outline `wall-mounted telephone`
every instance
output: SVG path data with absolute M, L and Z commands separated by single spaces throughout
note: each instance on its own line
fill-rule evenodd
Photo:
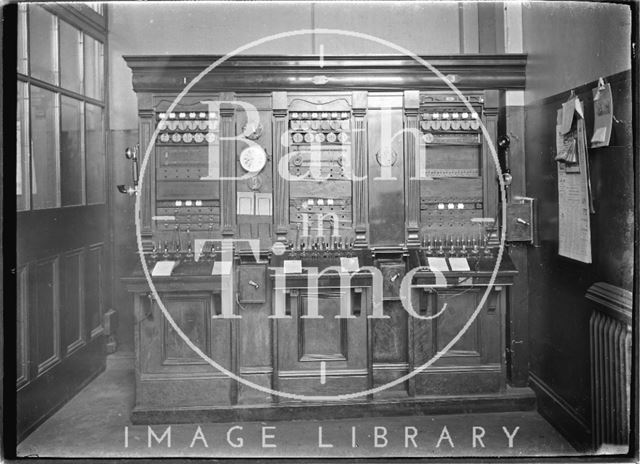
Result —
M 498 159 L 503 178 L 504 185 L 508 188 L 512 182 L 512 177 L 510 168 L 509 163 L 509 155 L 510 139 L 507 135 L 503 135 L 498 138 L 497 142 L 498 152 Z
M 137 189 L 139 177 L 138 159 L 139 149 L 139 145 L 137 145 L 132 148 L 128 146 L 125 151 L 125 157 L 132 162 L 132 174 L 133 186 L 127 186 L 122 184 L 116 185 L 119 192 L 124 194 L 133 195 L 137 194 Z

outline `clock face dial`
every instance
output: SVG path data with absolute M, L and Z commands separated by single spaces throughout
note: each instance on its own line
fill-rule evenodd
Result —
M 241 152 L 240 157 L 240 163 L 243 169 L 249 172 L 257 172 L 261 171 L 264 167 L 267 159 L 266 154 L 263 148 L 259 146 L 254 145 L 246 148 Z

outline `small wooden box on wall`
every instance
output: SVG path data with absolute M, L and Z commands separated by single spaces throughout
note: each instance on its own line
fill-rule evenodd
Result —
M 506 208 L 506 241 L 511 242 L 526 242 L 533 245 L 535 244 L 536 230 L 536 220 L 534 204 L 534 199 L 527 197 L 514 197 L 512 202 L 507 203 Z

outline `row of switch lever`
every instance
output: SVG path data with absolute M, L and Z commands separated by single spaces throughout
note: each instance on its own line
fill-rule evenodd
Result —
M 288 247 L 289 251 L 298 251 L 303 253 L 306 251 L 345 251 L 352 250 L 354 246 L 354 241 L 341 237 L 331 237 L 326 242 L 324 237 L 319 236 L 314 239 L 307 237 L 301 240 L 296 240 L 296 242 L 289 242 Z
M 437 256 L 468 256 L 493 255 L 494 250 L 493 247 L 489 246 L 486 237 L 455 237 L 451 236 L 442 238 L 423 237 L 421 244 L 422 249 L 426 255 Z

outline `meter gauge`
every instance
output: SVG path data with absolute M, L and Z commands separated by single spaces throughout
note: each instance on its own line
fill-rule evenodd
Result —
M 187 143 L 191 143 L 193 140 L 193 134 L 189 132 L 185 132 L 187 133 L 182 134 L 182 138 L 183 142 Z
M 338 140 L 342 143 L 347 143 L 349 139 L 348 135 L 344 132 L 340 132 L 338 135 Z
M 380 166 L 385 167 L 389 167 L 394 165 L 397 161 L 397 154 L 395 151 L 388 149 L 379 151 L 376 155 L 376 158 Z
M 179 133 L 173 133 L 171 137 L 172 142 L 177 143 L 179 143 L 182 139 L 181 134 Z
M 303 141 L 303 135 L 300 133 L 296 133 L 292 135 L 292 139 L 294 143 L 302 143 Z
M 245 137 L 251 140 L 256 140 L 262 135 L 264 128 L 260 121 L 256 122 L 258 123 L 252 122 L 248 122 L 243 126 L 242 131 Z
M 326 140 L 331 143 L 332 143 L 336 142 L 337 138 L 337 136 L 335 133 L 331 132 L 326 135 Z
M 258 174 L 256 174 L 247 179 L 247 185 L 250 190 L 254 191 L 259 190 L 263 183 L 262 181 L 262 177 Z
M 261 171 L 264 167 L 267 160 L 266 153 L 263 148 L 257 145 L 253 145 L 246 148 L 241 152 L 240 157 L 240 164 L 243 169 L 248 172 L 257 172 Z
M 171 136 L 167 133 L 161 133 L 159 139 L 161 143 L 167 143 L 171 140 Z
M 321 132 L 315 134 L 315 142 L 320 143 L 324 142 L 325 140 L 325 134 Z
M 342 152 L 337 155 L 336 162 L 342 167 L 347 166 L 350 164 L 349 153 L 345 152 Z
M 293 159 L 292 161 L 295 166 L 301 166 L 303 162 L 303 159 L 301 155 L 296 155 Z
M 425 143 L 430 144 L 434 142 L 435 138 L 433 134 L 431 133 L 425 133 L 422 138 Z
M 204 142 L 205 138 L 205 134 L 199 132 L 194 134 L 194 140 L 196 143 L 200 143 Z
M 314 138 L 312 133 L 306 133 L 304 136 L 304 141 L 307 143 L 312 143 Z

